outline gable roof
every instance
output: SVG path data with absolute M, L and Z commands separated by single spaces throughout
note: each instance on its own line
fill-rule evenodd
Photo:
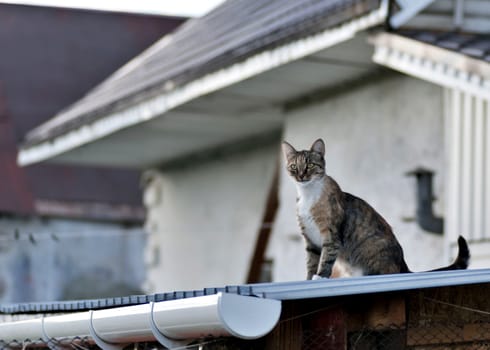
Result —
M 80 100 L 60 113 L 51 120 L 28 133 L 24 141 L 19 159 L 23 165 L 51 157 L 128 127 L 151 119 L 170 109 L 202 94 L 216 90 L 230 83 L 219 77 L 208 83 L 207 88 L 196 92 L 195 86 L 188 87 L 190 83 L 256 56 L 259 52 L 265 52 L 339 26 L 353 19 L 368 15 L 376 10 L 381 10 L 383 0 L 310 0 L 306 1 L 284 0 L 265 1 L 261 0 L 230 0 L 202 18 L 190 20 L 174 33 L 163 38 L 145 52 L 124 66 Z M 386 13 L 386 5 L 381 12 L 356 24 L 356 28 L 367 28 L 382 22 Z M 161 94 L 170 96 L 167 100 L 143 106 L 139 104 Z M 255 71 L 259 72 L 273 67 L 263 59 L 255 63 Z M 337 42 L 352 36 L 353 29 L 339 30 Z M 257 73 L 234 72 L 236 82 Z M 82 128 L 107 118 L 103 126 L 96 131 L 91 128 Z M 183 97 L 170 94 L 186 87 L 192 91 Z M 128 112 L 116 122 L 107 116 L 122 111 Z M 279 62 L 283 64 L 296 58 L 285 52 Z M 39 152 L 36 156 L 28 154 L 29 149 L 38 147 Z M 128 115 L 137 110 L 140 116 L 134 120 Z M 301 43 L 306 49 L 309 43 Z M 71 139 L 66 135 L 75 131 L 72 135 Z M 62 141 L 60 136 L 67 136 Z
M 261 0 L 237 0 L 228 1 L 204 17 L 190 20 L 172 35 L 166 36 L 141 55 L 123 67 L 77 102 L 59 114 L 52 120 L 27 134 L 25 146 L 54 137 L 82 123 L 87 123 L 110 110 L 118 110 L 138 99 L 161 90 L 172 90 L 209 73 L 243 60 L 257 52 L 265 50 L 299 38 L 308 36 L 373 10 L 379 6 L 379 0 L 339 0 L 317 1 L 277 0 L 265 2 Z
M 372 0 L 311 0 L 297 1 L 229 0 L 206 16 L 192 20 L 173 34 L 164 38 L 144 53 L 130 62 L 80 100 L 28 134 L 19 153 L 18 162 L 23 165 L 45 161 L 140 167 L 168 165 L 173 160 L 202 152 L 211 152 L 228 144 L 246 141 L 265 134 L 279 134 L 283 122 L 266 108 L 280 108 L 291 100 L 297 100 L 312 92 L 345 83 L 347 79 L 338 77 L 343 74 L 353 81 L 377 70 L 372 60 L 356 59 L 371 51 L 357 42 L 356 50 L 344 50 L 343 55 L 338 55 L 339 43 L 353 42 L 361 37 L 358 33 L 382 24 L 396 22 L 396 27 L 438 30 L 448 33 L 455 30 L 484 33 L 490 24 L 488 8 L 481 0 L 468 0 L 463 4 L 445 0 L 404 1 Z M 323 64 L 314 68 L 313 84 L 306 78 L 298 77 L 297 71 L 310 70 L 312 62 Z M 373 59 L 376 63 L 401 70 L 385 61 L 375 43 L 377 52 Z M 253 119 L 230 117 L 237 115 L 243 116 L 251 111 L 257 112 Z M 469 90 L 480 93 L 484 90 L 470 86 Z M 348 64 L 357 71 L 344 71 Z M 340 65 L 347 58 L 355 61 Z M 327 70 L 334 76 L 323 76 Z M 250 88 L 257 90 L 250 97 Z M 223 120 L 232 127 L 227 129 Z M 416 66 L 414 72 L 424 67 Z M 429 75 L 437 72 L 428 70 Z M 397 50 L 403 57 L 403 50 Z

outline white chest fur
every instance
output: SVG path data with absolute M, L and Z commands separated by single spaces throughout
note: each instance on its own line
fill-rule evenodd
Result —
M 316 247 L 321 248 L 322 244 L 322 236 L 318 227 L 311 213 L 311 209 L 319 200 L 322 194 L 324 186 L 324 182 L 320 180 L 314 180 L 304 184 L 302 183 L 296 183 L 298 196 L 297 209 L 297 213 L 300 220 L 304 227 L 304 233 L 313 243 Z

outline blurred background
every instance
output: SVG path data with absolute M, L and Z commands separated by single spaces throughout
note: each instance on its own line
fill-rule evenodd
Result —
M 278 1 L 72 1 L 0 1 L 0 302 L 42 301 L 109 297 L 265 281 L 301 280 L 305 278 L 304 247 L 295 216 L 295 188 L 283 169 L 280 142 L 285 139 L 298 149 L 308 149 L 316 138 L 325 139 L 327 171 L 344 189 L 366 200 L 388 220 L 403 247 L 409 267 L 416 271 L 444 266 L 456 255 L 455 243 L 460 233 L 468 239 L 473 256 L 472 267 L 486 267 L 490 261 L 490 38 L 490 3 L 483 1 L 427 1 L 416 7 L 405 1 L 364 0 Z

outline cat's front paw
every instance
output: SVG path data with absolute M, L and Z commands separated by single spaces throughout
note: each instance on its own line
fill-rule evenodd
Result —
M 319 275 L 315 275 L 317 274 L 313 275 L 312 280 L 315 280 L 326 279 L 326 278 Z

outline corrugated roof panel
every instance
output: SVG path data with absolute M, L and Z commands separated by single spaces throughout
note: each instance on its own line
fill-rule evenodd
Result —
M 157 44 L 129 63 L 77 102 L 46 123 L 31 131 L 26 138 L 25 145 L 32 145 L 53 138 L 78 127 L 94 121 L 111 111 L 120 110 L 143 98 L 162 91 L 171 90 L 205 75 L 244 60 L 254 54 L 300 38 L 305 37 L 366 14 L 380 7 L 380 0 L 276 0 L 272 1 L 254 0 L 229 0 L 206 16 L 188 21 L 172 35 L 161 40 Z
M 401 274 L 390 275 L 368 276 L 345 279 L 333 279 L 312 281 L 296 282 L 258 286 L 253 287 L 253 294 L 260 297 L 284 300 L 317 298 L 376 293 L 429 288 L 490 282 L 490 270 L 457 270 L 459 271 Z
M 490 283 L 490 269 L 480 269 L 476 270 L 465 270 L 387 275 L 367 276 L 355 278 L 333 279 L 252 284 L 205 288 L 201 290 L 179 291 L 149 295 L 140 295 L 96 300 L 9 304 L 0 305 L 0 312 L 5 314 L 26 313 L 38 313 L 46 311 L 57 312 L 78 311 L 143 304 L 153 301 L 164 301 L 216 294 L 222 292 L 280 300 L 291 300 L 321 298 L 411 290 L 473 284 Z

